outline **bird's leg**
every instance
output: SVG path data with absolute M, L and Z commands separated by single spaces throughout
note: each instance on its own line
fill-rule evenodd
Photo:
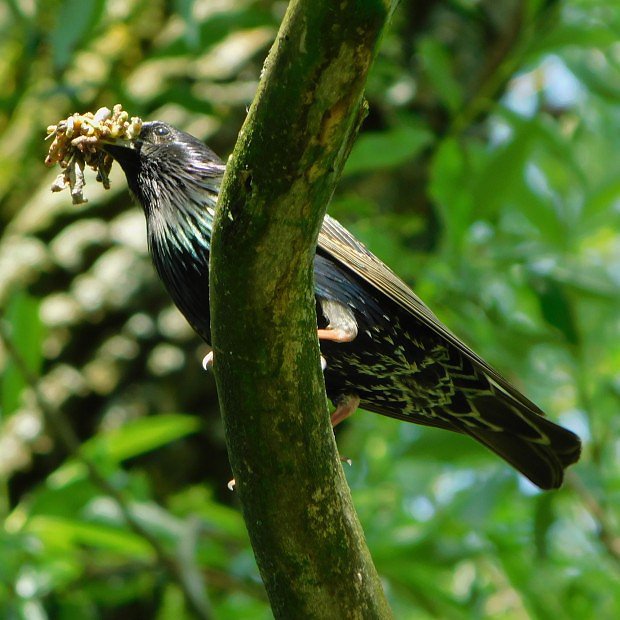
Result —
M 332 413 L 331 418 L 332 427 L 334 427 L 354 413 L 360 404 L 360 398 L 356 395 L 347 395 L 342 397 L 337 406 L 335 411 Z M 352 460 L 348 457 L 340 455 L 341 462 L 346 463 L 350 466 L 352 465 Z
M 334 427 L 354 413 L 359 406 L 360 402 L 360 398 L 356 395 L 347 395 L 342 398 L 337 405 L 336 410 L 332 413 L 331 418 L 332 427 Z
M 355 412 L 359 404 L 360 400 L 357 396 L 347 396 L 343 402 L 336 407 L 336 411 L 332 414 L 332 426 L 334 426 Z M 202 367 L 207 371 L 213 369 L 213 351 L 209 351 L 204 357 L 202 361 Z M 235 478 L 228 481 L 227 487 L 231 491 L 235 491 Z M 321 370 L 325 371 L 327 367 L 327 362 L 321 354 Z M 351 459 L 341 456 L 340 460 L 351 465 Z M 328 330 L 319 330 L 319 339 L 321 331 L 330 331 Z
M 349 306 L 336 301 L 320 298 L 321 309 L 325 317 L 329 322 L 325 329 L 318 329 L 318 338 L 321 340 L 328 340 L 341 343 L 350 342 L 356 338 L 358 331 L 357 323 L 353 312 Z
M 343 329 L 339 328 L 335 328 L 330 325 L 325 329 L 318 329 L 318 338 L 321 340 L 331 340 L 331 341 L 344 343 L 345 342 L 351 342 L 355 338 L 357 334 L 357 329 L 353 332 Z
M 209 371 L 212 370 L 214 362 L 214 353 L 212 349 L 202 360 L 202 366 L 205 371 Z M 233 491 L 235 487 L 235 480 L 233 477 L 227 484 L 227 488 L 231 491 Z
M 323 315 L 329 321 L 326 329 L 318 329 L 318 339 L 342 343 L 351 342 L 356 338 L 358 331 L 356 319 L 350 307 L 337 301 L 321 298 L 320 302 Z M 360 404 L 360 398 L 356 395 L 347 395 L 341 398 L 331 416 L 332 428 L 353 414 Z M 321 355 L 321 363 L 323 372 L 327 366 L 325 358 Z M 340 456 L 340 460 L 351 465 L 351 458 Z

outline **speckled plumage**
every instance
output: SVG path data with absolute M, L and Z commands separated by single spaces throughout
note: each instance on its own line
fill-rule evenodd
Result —
M 542 411 L 450 332 L 402 281 L 334 219 L 326 216 L 319 238 L 314 267 L 318 322 L 322 329 L 335 318 L 357 329 L 352 342 L 320 341 L 321 351 L 326 361 L 325 378 L 328 396 L 336 404 L 350 396 L 358 396 L 362 408 L 402 420 L 468 434 L 491 449 L 542 488 L 557 488 L 562 482 L 564 468 L 579 459 L 580 443 L 576 435 L 544 418 Z M 210 343 L 210 323 L 208 293 L 208 262 L 212 221 L 224 165 L 214 153 L 195 138 L 157 121 L 145 124 L 139 138 L 131 146 L 106 147 L 124 169 L 131 190 L 144 209 L 147 220 L 149 247 L 157 270 L 177 306 L 200 335 Z

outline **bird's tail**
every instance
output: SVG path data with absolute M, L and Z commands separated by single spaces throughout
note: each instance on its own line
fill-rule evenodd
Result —
M 491 395 L 469 396 L 468 401 L 472 410 L 469 416 L 458 419 L 451 418 L 454 425 L 459 431 L 469 435 L 497 454 L 542 489 L 550 489 L 557 488 L 562 484 L 565 468 L 578 460 L 581 452 L 581 442 L 575 434 L 545 418 L 535 405 L 526 402 L 517 402 L 509 395 L 497 392 Z M 476 418 L 483 423 L 470 423 Z

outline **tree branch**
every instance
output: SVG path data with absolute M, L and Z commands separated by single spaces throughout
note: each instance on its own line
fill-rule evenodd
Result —
M 391 617 L 346 484 L 328 415 L 317 340 L 312 268 L 318 231 L 360 119 L 363 88 L 383 28 L 390 13 L 390 0 L 292 0 L 268 59 L 258 91 L 227 168 L 213 232 L 211 255 L 211 301 L 215 372 L 231 464 L 254 551 L 276 617 L 332 618 Z

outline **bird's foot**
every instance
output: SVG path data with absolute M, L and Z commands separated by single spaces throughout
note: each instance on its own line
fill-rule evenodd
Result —
M 202 362 L 202 366 L 205 371 L 209 371 L 212 370 L 214 361 L 214 355 L 213 351 L 211 351 L 203 358 Z
M 235 479 L 233 478 L 227 483 L 227 487 L 230 491 L 234 491 L 234 490 L 236 483 Z
M 318 338 L 321 340 L 328 340 L 341 343 L 351 342 L 356 338 L 358 331 L 358 325 L 354 314 L 352 308 L 345 304 L 337 301 L 325 299 L 321 299 L 320 303 L 323 316 L 328 322 L 326 327 L 318 330 Z
M 327 362 L 323 356 L 321 354 L 320 358 L 321 368 L 323 372 L 326 370 L 327 366 Z

